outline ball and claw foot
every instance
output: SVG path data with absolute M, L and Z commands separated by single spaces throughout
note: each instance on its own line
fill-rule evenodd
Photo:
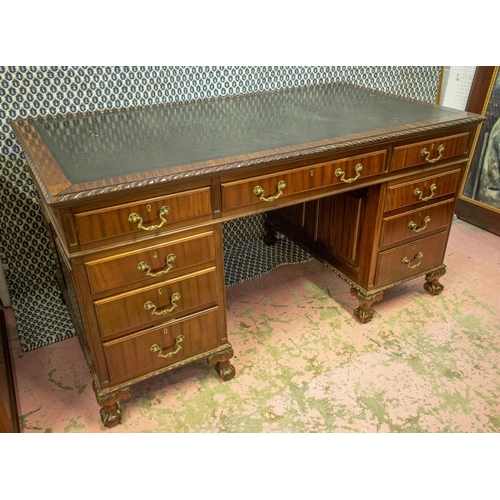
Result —
M 235 369 L 233 365 L 228 360 L 233 357 L 234 353 L 233 349 L 229 347 L 208 357 L 207 361 L 210 366 L 215 366 L 215 369 L 220 378 L 225 381 L 232 379 L 235 375 Z
M 383 291 L 376 292 L 372 294 L 368 293 L 366 294 L 355 288 L 351 288 L 350 292 L 354 297 L 358 299 L 359 307 L 354 310 L 354 316 L 356 320 L 363 324 L 369 323 L 372 319 L 374 314 L 374 310 L 370 308 L 373 303 L 378 302 L 383 299 Z
M 119 408 L 117 402 L 111 407 L 104 407 L 100 409 L 100 414 L 101 420 L 103 424 L 106 428 L 111 428 L 121 424 L 122 420 L 122 416 L 121 409 Z
M 446 272 L 446 268 L 441 268 L 433 272 L 429 273 L 425 276 L 426 283 L 423 285 L 425 290 L 432 295 L 438 295 L 444 290 L 444 286 L 439 282 L 439 278 L 441 278 Z
M 108 428 L 111 428 L 122 423 L 122 413 L 118 403 L 120 401 L 128 400 L 131 395 L 128 388 L 102 395 L 99 394 L 96 389 L 95 382 L 93 386 L 97 401 L 101 407 L 100 412 L 101 420 L 104 426 Z

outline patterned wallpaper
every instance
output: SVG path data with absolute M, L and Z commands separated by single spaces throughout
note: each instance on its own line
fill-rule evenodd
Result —
M 0 214 L 0 256 L 18 325 L 23 350 L 29 350 L 73 336 L 74 331 L 54 276 L 56 263 L 43 222 L 36 193 L 27 173 L 25 158 L 9 125 L 10 120 L 22 117 L 33 117 L 139 106 L 238 94 L 339 81 L 345 81 L 399 95 L 429 102 L 435 102 L 441 67 L 360 67 L 354 66 L 332 67 L 254 67 L 242 66 L 220 67 L 171 67 L 111 66 L 105 67 L 53 66 L 0 66 Z M 225 247 L 234 249 L 242 240 L 249 241 L 260 237 L 261 215 L 225 224 Z M 252 276 L 251 267 L 247 267 L 241 275 L 230 268 L 227 272 L 232 284 Z M 261 274 L 264 270 L 255 270 L 255 275 Z M 293 254 L 292 259 L 304 257 Z

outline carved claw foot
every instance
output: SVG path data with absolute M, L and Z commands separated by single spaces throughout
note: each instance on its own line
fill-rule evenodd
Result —
M 100 412 L 101 420 L 104 426 L 108 428 L 114 427 L 122 422 L 122 415 L 121 410 L 118 404 L 119 401 L 124 401 L 130 398 L 131 394 L 128 388 L 123 389 L 103 395 L 99 395 L 94 384 L 93 383 L 94 390 L 98 404 L 101 406 Z
M 444 286 L 439 282 L 439 278 L 441 278 L 446 272 L 446 268 L 443 267 L 433 272 L 429 273 L 425 276 L 426 283 L 423 285 L 425 290 L 432 295 L 438 295 L 444 290 Z
M 228 360 L 233 357 L 234 353 L 233 349 L 230 347 L 208 357 L 207 361 L 210 366 L 214 366 L 215 364 L 215 369 L 221 379 L 225 381 L 232 379 L 235 375 L 235 369 L 233 365 Z
M 368 293 L 366 294 L 360 291 L 355 288 L 351 288 L 350 292 L 353 296 L 357 298 L 359 302 L 359 307 L 354 310 L 354 316 L 356 320 L 363 324 L 370 322 L 372 320 L 374 312 L 371 306 L 373 303 L 378 302 L 383 298 L 383 291 L 376 292 L 372 294 Z

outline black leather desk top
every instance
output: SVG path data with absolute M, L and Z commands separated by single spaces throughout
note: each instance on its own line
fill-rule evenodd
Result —
M 447 133 L 450 127 L 479 122 L 483 118 L 478 115 L 402 98 L 344 83 L 337 83 L 194 101 L 170 103 L 151 107 L 122 109 L 75 115 L 19 120 L 10 123 L 28 158 L 32 174 L 48 204 L 65 203 L 147 185 L 212 176 L 242 168 L 314 156 L 361 147 L 418 136 L 417 134 L 443 130 Z

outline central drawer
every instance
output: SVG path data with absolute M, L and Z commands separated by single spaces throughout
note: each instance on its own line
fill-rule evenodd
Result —
M 161 322 L 167 319 L 179 317 L 194 311 L 217 303 L 219 292 L 217 284 L 216 268 L 212 267 L 204 270 L 154 285 L 100 300 L 94 301 L 94 305 L 102 338 L 106 338 L 132 332 Z
M 103 345 L 111 383 L 118 383 L 133 379 L 169 366 L 215 348 L 221 345 L 222 330 L 219 319 L 220 314 L 218 307 L 217 307 L 147 330 L 112 341 L 104 342 Z
M 307 192 L 329 186 L 345 183 L 350 185 L 354 183 L 362 183 L 364 179 L 384 172 L 385 168 L 386 150 L 351 157 L 336 161 L 314 164 L 309 166 L 252 178 L 222 184 L 222 190 L 223 210 L 227 211 L 251 205 L 261 204 L 265 202 L 274 202 L 279 198 L 284 199 L 289 196 Z

